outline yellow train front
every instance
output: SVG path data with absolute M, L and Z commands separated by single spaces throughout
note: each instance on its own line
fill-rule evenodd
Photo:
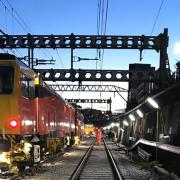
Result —
M 36 73 L 19 60 L 14 55 L 6 54 L 0 54 L 0 170 L 3 171 L 10 168 L 15 165 L 21 170 L 25 168 L 25 166 L 30 166 L 35 163 L 39 163 L 47 154 L 53 154 L 58 152 L 66 146 L 71 144 L 72 140 L 70 140 L 78 134 L 83 134 L 79 131 L 84 129 L 82 128 L 77 126 L 83 126 L 83 118 L 79 119 L 77 118 L 80 116 L 78 112 L 59 95 L 53 90 L 48 87 L 44 82 L 40 80 Z

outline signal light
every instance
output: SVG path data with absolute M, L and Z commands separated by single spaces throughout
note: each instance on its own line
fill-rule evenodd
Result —
M 9 123 L 8 123 L 11 128 L 16 128 L 18 125 L 18 120 L 14 118 L 13 118 L 9 120 Z

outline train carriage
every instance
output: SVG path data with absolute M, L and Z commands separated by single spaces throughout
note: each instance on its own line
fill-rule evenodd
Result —
M 13 163 L 19 164 L 23 167 L 28 164 L 32 164 L 40 161 L 47 153 L 55 153 L 64 147 L 67 137 L 75 136 L 80 133 L 77 126 L 83 126 L 83 117 L 79 118 L 80 114 L 58 94 L 39 78 L 36 73 L 13 55 L 7 54 L 0 54 L 0 168 L 4 166 L 10 167 Z

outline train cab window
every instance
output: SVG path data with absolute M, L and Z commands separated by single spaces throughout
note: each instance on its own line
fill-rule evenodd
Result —
M 21 86 L 22 96 L 26 98 L 33 99 L 35 96 L 35 90 L 34 81 L 30 78 L 23 74 L 22 73 L 21 82 Z
M 35 87 L 34 82 L 35 81 L 31 80 L 29 82 L 29 98 L 31 99 L 35 98 Z
M 0 66 L 0 94 L 12 94 L 13 90 L 14 76 L 14 68 L 10 66 Z

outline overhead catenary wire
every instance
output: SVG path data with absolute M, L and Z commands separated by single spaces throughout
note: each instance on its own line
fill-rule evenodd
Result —
M 97 3 L 97 35 L 99 36 L 100 35 L 100 31 L 101 17 L 101 0 L 98 0 Z M 97 59 L 99 59 L 100 59 L 101 54 L 100 56 L 101 53 L 99 49 L 96 50 L 96 55 Z M 98 62 L 96 59 L 96 68 L 97 70 Z
M 162 0 L 160 5 L 158 9 L 158 11 L 154 20 L 154 22 L 151 30 L 150 37 L 153 33 L 158 20 L 160 14 L 164 3 L 164 0 Z M 143 59 L 146 53 L 146 52 L 145 50 L 142 56 L 142 60 Z
M 100 34 L 101 36 L 106 34 L 107 21 L 108 13 L 109 2 L 110 1 L 106 0 L 106 3 L 105 0 L 98 0 L 97 7 L 97 33 L 98 37 Z M 97 49 L 96 54 L 96 55 L 100 61 L 101 62 L 100 69 L 102 69 L 103 64 L 104 48 L 103 50 L 99 49 Z M 96 63 L 96 70 L 97 68 L 97 61 Z
M 12 9 L 12 13 L 11 10 L 7 8 L 7 7 L 2 1 L 2 0 L 1 1 L 1 2 L 3 6 L 5 9 L 5 28 L 6 32 L 8 31 L 7 26 L 8 22 L 7 21 L 7 11 L 10 13 L 12 18 L 13 18 L 13 7 Z M 11 49 L 10 48 L 11 53 L 15 55 L 16 55 L 15 51 Z M 16 52 L 21 56 L 23 55 L 19 52 L 20 51 L 16 49 Z M 2 51 L 5 53 L 8 53 L 8 49 L 7 51 L 3 49 Z M 5 32 L 0 29 L 2 34 L 7 34 L 5 33 L 3 33 Z M 13 26 L 13 21 L 12 24 Z
M 14 16 L 13 15 L 14 18 L 21 27 L 26 33 L 28 33 L 24 27 L 23 25 L 22 27 L 22 23 Z M 5 4 L 2 0 L 0 0 L 0 1 L 2 4 L 11 15 L 12 15 L 11 11 Z
M 151 35 L 153 35 L 151 34 L 155 31 L 154 30 L 155 27 L 160 14 L 164 1 L 165 0 L 162 0 L 159 8 L 157 14 L 152 28 L 150 36 Z
M 103 29 L 104 15 L 104 0 L 102 0 L 102 5 L 101 18 L 101 36 L 103 33 Z
M 21 26 L 21 24 L 19 20 L 14 16 L 13 11 L 14 13 L 14 9 L 15 8 L 11 7 L 12 11 L 8 8 L 2 0 L 0 0 L 1 4 L 4 6 L 5 10 L 5 16 L 7 11 L 8 11 L 12 18 L 14 18 L 21 27 L 22 27 L 24 31 L 26 31 L 23 26 Z M 17 53 L 21 56 L 23 55 L 19 52 L 20 51 L 16 49 Z M 10 50 L 15 56 L 16 54 L 14 51 Z M 7 31 L 7 26 L 6 24 L 5 27 L 6 33 Z M 7 25 L 7 19 L 7 18 L 5 18 L 6 22 Z
M 107 0 L 106 1 L 105 3 L 105 0 L 99 0 L 97 6 L 97 33 L 98 37 L 100 35 L 102 36 L 106 34 L 107 21 L 108 13 L 108 8 L 109 4 L 108 6 L 109 1 Z M 97 56 L 100 61 L 100 68 L 102 71 L 103 66 L 104 56 L 104 49 L 97 49 L 96 54 L 97 52 Z M 96 62 L 96 70 L 97 68 L 97 60 Z M 101 91 L 100 93 L 100 100 L 101 98 Z M 101 81 L 100 84 L 101 86 Z
M 108 15 L 109 1 L 110 0 L 107 0 L 106 7 L 106 11 L 105 20 L 104 31 L 103 35 L 107 34 L 106 33 L 107 21 Z M 104 50 L 104 48 L 102 53 L 102 57 L 101 70 L 103 66 Z
M 9 13 L 16 21 L 20 26 L 26 33 L 30 33 L 33 34 L 31 29 L 27 24 L 22 18 L 19 14 L 14 8 L 11 3 L 7 0 L 5 0 L 8 5 L 12 10 L 13 8 L 13 14 L 12 12 L 7 6 L 4 2 L 3 0 L 0 0 L 1 3 L 6 9 Z M 45 49 L 43 49 L 43 51 L 44 55 L 49 57 L 50 58 L 53 56 Z

